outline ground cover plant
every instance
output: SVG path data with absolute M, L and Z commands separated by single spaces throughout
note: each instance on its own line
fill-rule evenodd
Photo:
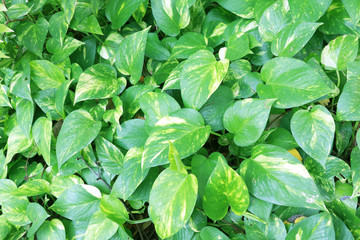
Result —
M 343 240 L 360 239 L 360 57 L 358 53 L 360 29 L 360 0 L 69 0 L 2 0 L 0 9 L 0 239 L 78 239 L 113 240 L 138 239 L 209 240 L 222 239 L 275 240 L 310 239 Z

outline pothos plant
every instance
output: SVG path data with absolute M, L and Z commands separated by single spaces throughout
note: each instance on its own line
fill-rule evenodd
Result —
M 0 7 L 0 207 L 0 239 L 113 239 L 174 239 L 185 240 L 246 239 L 250 240 L 269 239 L 283 240 L 302 239 L 346 240 L 360 239 L 360 130 L 360 58 L 358 54 L 360 29 L 360 2 L 355 0 L 63 0 L 2 0 Z

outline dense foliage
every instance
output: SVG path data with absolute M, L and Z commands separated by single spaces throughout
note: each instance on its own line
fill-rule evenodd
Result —
M 276 240 L 310 239 L 343 240 L 360 239 L 360 130 L 360 57 L 358 53 L 360 30 L 360 1 L 354 0 L 1 0 L 0 13 L 0 239 L 86 239 L 104 240 L 147 239 L 209 240 L 221 239 Z

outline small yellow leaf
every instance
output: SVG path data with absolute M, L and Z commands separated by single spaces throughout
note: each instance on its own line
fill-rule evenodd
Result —
M 302 158 L 298 151 L 295 149 L 291 149 L 287 151 L 290 153 L 295 157 L 301 162 L 302 162 Z
M 325 106 L 329 105 L 330 101 L 331 100 L 327 98 L 327 99 L 320 100 L 319 103 L 324 106 Z
M 305 216 L 301 216 L 301 217 L 296 218 L 294 222 L 296 224 L 300 222 L 301 221 L 306 218 Z

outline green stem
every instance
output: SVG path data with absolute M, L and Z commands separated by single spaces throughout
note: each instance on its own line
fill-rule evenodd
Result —
M 339 71 L 336 69 L 337 81 L 337 86 L 339 89 L 341 81 L 341 80 Z M 332 99 L 331 104 L 331 106 L 332 108 L 335 104 L 335 97 L 336 97 L 335 95 Z
M 191 170 L 191 166 L 188 166 L 184 165 L 185 169 L 190 170 Z
M 215 227 L 220 227 L 220 225 L 215 223 L 208 223 L 207 225 Z
M 92 34 L 97 40 L 103 44 L 104 43 L 97 35 L 92 33 Z
M 348 148 L 347 152 L 345 156 L 347 156 L 344 158 L 348 158 L 350 156 L 351 152 L 356 145 L 356 134 L 358 130 L 359 132 L 360 127 L 360 123 L 358 120 L 353 127 L 352 136 L 352 142 L 350 148 Z
M 358 130 L 359 132 L 360 125 L 360 121 L 357 121 L 354 126 L 353 129 L 353 138 L 356 144 L 356 134 Z
M 339 89 L 341 81 L 341 80 L 339 71 L 336 69 L 337 79 L 337 86 Z
M 110 185 L 103 179 L 99 170 L 97 174 L 93 169 L 92 169 L 82 156 L 81 156 L 77 158 L 77 160 L 81 159 L 91 172 L 96 176 L 97 176 L 97 180 L 99 180 L 103 182 L 110 191 L 112 191 L 112 189 Z M 126 206 L 125 202 L 121 199 L 119 199 L 124 205 L 127 211 L 132 218 L 135 219 L 135 218 L 131 212 Z M 139 235 L 141 239 L 142 240 L 144 239 L 142 235 L 141 229 L 136 225 L 137 229 L 139 233 Z M 138 221 L 142 221 L 140 220 L 128 220 L 128 222 L 134 222 L 134 224 L 139 224 L 136 222 Z M 142 220 L 144 220 L 143 218 Z
M 36 22 L 34 18 L 29 14 L 27 14 L 28 18 L 34 23 Z
M 134 220 L 129 220 L 127 221 L 131 224 L 139 224 L 151 221 L 151 219 L 149 218 L 144 218 L 146 219 Z
M 256 221 L 266 224 L 266 222 L 260 218 L 255 215 L 253 215 L 253 214 L 249 212 L 245 212 L 243 215 L 243 216 Z
M 131 211 L 131 213 L 136 214 L 143 214 L 144 210 L 134 210 L 136 211 Z
M 217 136 L 222 137 L 222 135 L 212 131 L 210 133 Z

